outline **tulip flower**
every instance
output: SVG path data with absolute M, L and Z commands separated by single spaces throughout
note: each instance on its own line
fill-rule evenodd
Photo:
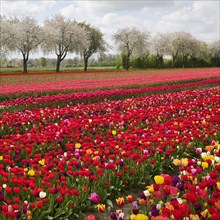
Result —
M 127 195 L 129 196 L 126 196 L 127 201 L 130 203 L 134 202 L 133 201 L 133 199 L 132 195 Z
M 42 191 L 39 193 L 39 197 L 42 199 L 45 198 L 47 194 L 45 194 L 47 193 Z
M 105 204 L 98 204 L 97 207 L 98 211 L 102 213 L 105 212 L 105 208 L 106 208 Z
M 96 220 L 96 219 L 95 215 L 89 214 L 91 215 L 86 216 L 83 220 Z
M 198 155 L 202 153 L 202 148 L 197 148 L 196 150 L 196 154 L 198 154 Z
M 124 198 L 122 197 L 120 197 L 116 199 L 116 203 L 120 206 L 123 206 L 124 204 Z
M 35 171 L 33 170 L 29 170 L 28 173 L 28 175 L 33 176 L 35 175 Z
M 220 182 L 216 182 L 216 184 L 219 191 L 220 189 Z
M 89 198 L 92 202 L 96 203 L 100 203 L 101 200 L 97 193 L 93 192 L 95 193 L 91 193 Z
M 117 131 L 116 130 L 112 130 L 112 134 L 115 135 L 117 134 Z
M 204 169 L 208 168 L 209 164 L 206 162 L 202 162 L 202 164 L 201 164 Z
M 158 176 L 154 176 L 155 183 L 159 185 L 163 184 L 164 182 L 164 177 L 157 175 Z

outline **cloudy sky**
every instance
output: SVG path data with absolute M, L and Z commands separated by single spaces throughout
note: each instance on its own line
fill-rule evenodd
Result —
M 148 30 L 154 35 L 157 33 L 167 32 L 182 31 L 190 32 L 199 39 L 209 42 L 220 39 L 220 0 L 214 0 L 198 1 L 192 0 L 175 0 L 156 0 L 152 1 L 146 0 L 139 1 L 113 0 L 105 1 L 101 0 L 97 1 L 92 1 L 56 0 L 24 0 L 1 0 L 1 14 L 8 16 L 23 16 L 28 15 L 36 18 L 41 23 L 43 23 L 44 19 L 49 18 L 57 14 L 61 14 L 66 17 L 74 19 L 77 21 L 85 21 L 100 29 L 104 34 L 105 39 L 112 45 L 111 37 L 119 28 L 128 27 L 137 27 L 143 30 Z

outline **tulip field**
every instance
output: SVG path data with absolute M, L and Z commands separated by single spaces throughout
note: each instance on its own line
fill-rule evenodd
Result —
M 73 89 L 78 90 L 87 89 L 91 89 L 107 87 L 127 86 L 134 85 L 145 84 L 174 81 L 195 79 L 202 78 L 208 78 L 218 76 L 220 76 L 219 68 L 209 68 L 201 69 L 188 69 L 184 70 L 180 69 L 175 70 L 163 70 L 135 71 L 123 71 L 113 72 L 105 71 L 107 72 L 99 71 L 101 72 L 67 73 L 49 73 L 15 74 L 4 74 L 0 75 L 1 79 L 0 84 L 0 94 L 26 93 L 31 92 L 38 92 L 60 90 L 69 90 Z
M 90 73 L 81 73 L 43 74 L 34 74 L 29 77 L 25 75 L 8 74 L 2 75 L 0 94 L 0 103 L 1 109 L 0 120 L 0 219 L 57 220 L 63 219 L 72 220 L 167 220 L 171 219 L 178 220 L 220 219 L 220 71 L 216 68 L 209 69 L 179 70 L 137 71 L 137 76 L 132 75 L 130 71 L 115 73 L 108 72 Z

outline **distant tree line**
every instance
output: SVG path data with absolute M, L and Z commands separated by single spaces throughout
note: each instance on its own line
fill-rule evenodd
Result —
M 51 60 L 50 65 L 56 66 L 56 71 L 59 72 L 61 67 L 72 67 L 83 66 L 85 71 L 87 71 L 88 65 L 93 66 L 114 66 L 125 69 L 134 68 L 142 68 L 197 67 L 203 67 L 220 66 L 220 40 L 211 43 L 207 43 L 196 38 L 187 32 L 174 32 L 158 34 L 154 37 L 147 31 L 142 31 L 136 28 L 125 28 L 117 30 L 112 37 L 119 53 L 118 55 L 105 54 L 110 47 L 103 38 L 104 34 L 97 28 L 85 23 L 80 23 L 66 18 L 60 15 L 57 15 L 52 18 L 44 21 L 43 25 L 39 25 L 35 19 L 30 17 L 18 18 L 8 18 L 0 15 L 0 20 L 1 26 L 0 30 L 1 42 L 1 65 L 8 53 L 17 52 L 21 53 L 22 59 L 23 72 L 28 72 L 28 66 L 39 66 L 46 67 Z M 30 54 L 38 50 L 42 50 L 45 54 L 52 53 L 56 54 L 56 60 L 43 57 L 39 59 L 37 64 L 30 59 Z M 69 59 L 64 62 L 67 55 L 72 53 L 79 54 L 73 59 Z M 97 54 L 94 60 L 93 54 Z
M 118 66 L 118 68 L 123 68 L 120 65 L 121 60 L 119 55 L 111 54 L 101 54 L 95 57 L 91 57 L 88 62 L 89 67 L 110 67 L 114 68 L 114 67 Z M 51 58 L 42 57 L 38 58 L 30 58 L 27 63 L 27 67 L 45 68 L 50 69 L 56 66 L 57 59 L 55 58 Z M 62 61 L 60 65 L 60 68 L 73 68 L 84 69 L 84 59 L 80 56 L 76 56 L 72 58 L 67 58 Z M 16 58 L 12 58 L 10 59 L 6 57 L 0 59 L 0 66 L 3 68 L 20 68 L 24 65 L 22 59 Z

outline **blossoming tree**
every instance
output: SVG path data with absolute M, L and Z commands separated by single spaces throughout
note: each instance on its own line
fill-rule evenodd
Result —
M 32 18 L 27 16 L 28 17 L 20 18 L 22 19 L 17 18 L 7 19 L 4 20 L 5 33 L 7 33 L 7 37 L 4 33 L 5 39 L 5 43 L 4 41 L 5 46 L 8 50 L 12 52 L 15 51 L 21 52 L 23 59 L 23 72 L 27 73 L 27 63 L 29 59 L 30 53 L 31 52 L 36 51 L 41 43 L 43 42 L 44 38 L 44 34 L 42 29 L 35 19 Z
M 123 28 L 125 29 L 120 29 L 113 35 L 113 39 L 118 47 L 118 49 L 125 57 L 125 69 L 127 70 L 129 69 L 130 61 L 131 56 L 138 57 L 139 57 L 143 55 L 147 52 L 148 44 L 149 46 L 150 33 L 148 32 L 141 31 L 136 28 Z
M 65 59 L 66 55 L 70 52 L 78 52 L 87 45 L 87 35 L 85 30 L 81 27 L 80 27 L 78 23 L 69 19 L 64 19 L 66 18 L 60 15 L 56 15 L 56 16 L 50 19 L 45 20 L 44 25 L 44 30 L 46 34 L 46 38 L 43 44 L 42 45 L 44 52 L 55 52 L 57 59 L 56 68 L 56 72 L 60 72 L 60 63 Z

